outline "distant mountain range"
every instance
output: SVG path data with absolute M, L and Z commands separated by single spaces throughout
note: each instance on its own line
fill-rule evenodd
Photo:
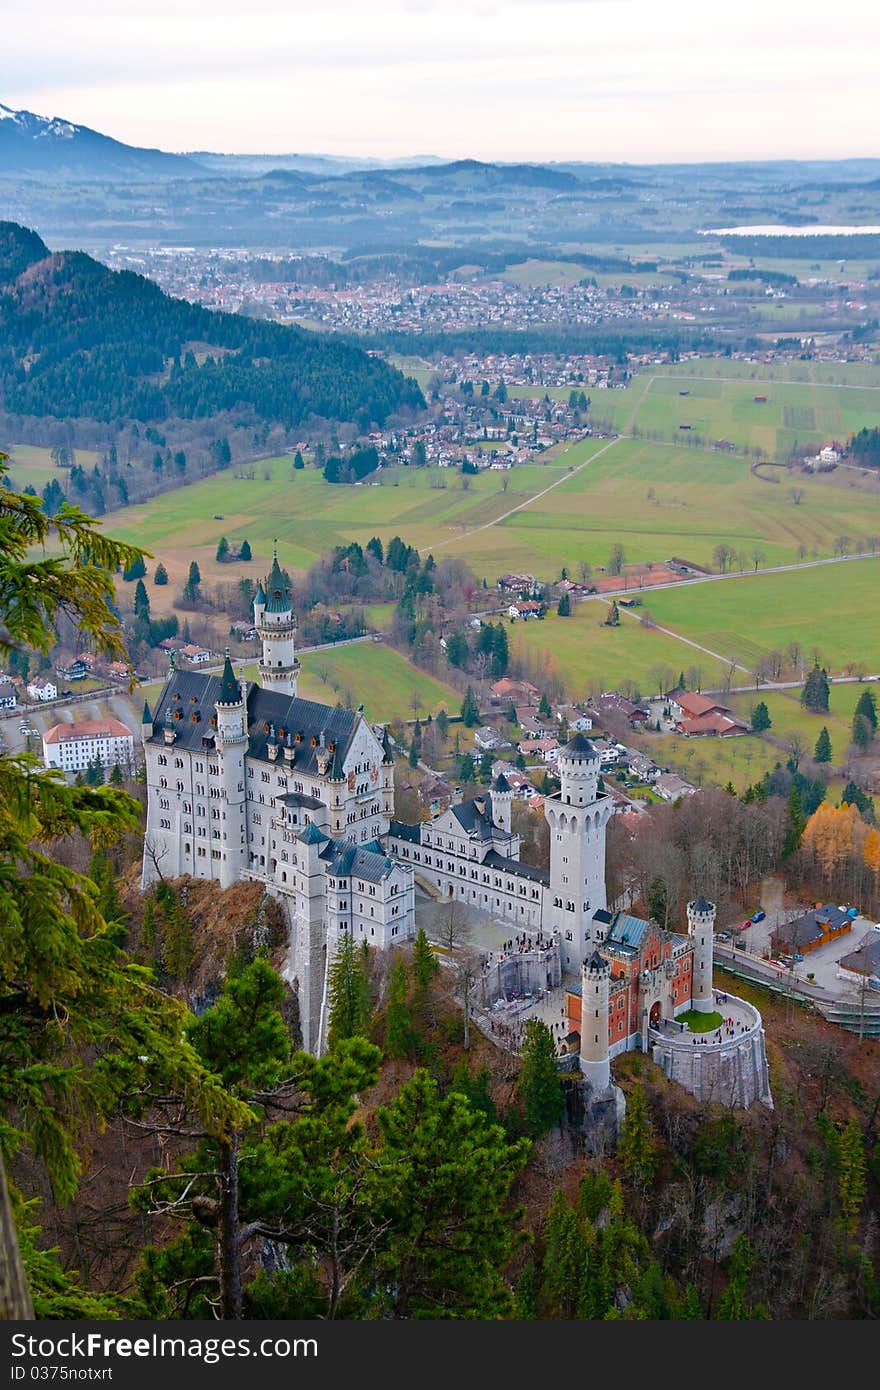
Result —
M 130 146 L 83 126 L 58 117 L 49 118 L 22 110 L 16 111 L 0 103 L 0 173 L 45 176 L 49 175 L 83 179 L 108 178 L 151 179 L 159 177 L 184 177 L 203 174 L 205 170 L 185 156 Z

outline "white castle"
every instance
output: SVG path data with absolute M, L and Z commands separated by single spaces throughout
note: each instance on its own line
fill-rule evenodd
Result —
M 597 1089 L 608 1087 L 610 1057 L 623 1050 L 652 1048 L 656 1059 L 681 1081 L 681 1068 L 658 1054 L 657 1043 L 677 1045 L 663 1030 L 683 1011 L 713 1011 L 712 966 L 714 907 L 700 899 L 689 906 L 687 937 L 606 909 L 605 837 L 613 802 L 599 788 L 600 760 L 590 741 L 578 732 L 558 755 L 559 793 L 544 802 L 550 834 L 550 867 L 547 871 L 519 861 L 520 839 L 511 829 L 512 788 L 499 776 L 485 793 L 455 805 L 429 822 L 410 826 L 393 819 L 393 756 L 388 733 L 369 724 L 362 714 L 297 697 L 296 619 L 276 554 L 265 586 L 258 585 L 253 615 L 261 645 L 260 684 L 237 680 L 228 653 L 220 676 L 171 668 L 153 713 L 145 703 L 142 724 L 148 798 L 142 886 L 161 876 L 213 879 L 224 889 L 244 880 L 259 880 L 283 906 L 290 927 L 286 973 L 298 990 L 303 1047 L 320 1054 L 326 1044 L 328 968 L 343 933 L 383 949 L 415 937 L 415 879 L 435 895 L 505 918 L 516 931 L 540 935 L 544 947 L 535 955 L 541 988 L 573 975 L 582 983 L 569 989 L 569 1014 L 580 1033 L 580 1068 Z M 756 1015 L 760 1042 L 755 1083 L 740 1087 L 741 1104 L 767 1091 L 760 1017 Z

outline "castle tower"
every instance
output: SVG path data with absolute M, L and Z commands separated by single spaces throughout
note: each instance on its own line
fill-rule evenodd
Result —
M 605 1090 L 610 1084 L 609 1037 L 609 1001 L 610 963 L 595 949 L 582 968 L 581 1038 L 580 1047 L 580 1068 L 584 1076 L 596 1090 Z
M 548 920 L 560 937 L 563 970 L 577 970 L 592 952 L 596 939 L 593 922 L 595 911 L 606 908 L 605 867 L 605 833 L 611 810 L 610 798 L 598 794 L 600 761 L 592 743 L 578 732 L 560 752 L 557 765 L 561 783 L 560 795 L 545 800 L 544 814 L 550 828 L 550 883 L 546 903 Z
M 220 817 L 219 824 L 212 816 L 212 869 L 215 862 L 213 854 L 216 849 L 220 850 L 219 882 L 224 889 L 238 882 L 247 865 L 245 763 L 248 741 L 244 684 L 236 679 L 227 649 L 216 706 L 216 729 L 215 742 L 219 763 Z M 219 843 L 213 834 L 214 830 L 219 830 Z
M 141 726 L 141 736 L 144 743 L 153 737 L 154 727 L 153 717 L 146 700 L 145 700 L 142 713 Z
M 694 942 L 691 1007 L 698 1012 L 712 1012 L 715 1008 L 713 992 L 713 941 L 716 906 L 701 896 L 687 905 L 688 933 Z
M 492 781 L 491 790 L 492 820 L 494 825 L 501 829 L 505 834 L 510 835 L 511 831 L 511 810 L 513 795 L 513 791 L 507 779 L 502 773 Z
M 290 593 L 279 566 L 276 547 L 273 553 L 273 564 L 264 589 L 262 584 L 258 586 L 254 602 L 254 620 L 262 646 L 262 651 L 259 665 L 260 681 L 263 688 L 295 696 L 300 664 L 295 654 L 296 619 L 293 614 Z

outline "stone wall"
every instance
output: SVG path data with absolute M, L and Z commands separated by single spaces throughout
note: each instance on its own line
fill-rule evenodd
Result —
M 504 959 L 495 960 L 490 963 L 482 979 L 482 1002 L 487 1006 L 500 997 L 508 998 L 527 994 L 540 995 L 550 989 L 559 987 L 561 983 L 561 971 L 558 947 L 554 945 L 551 949 L 516 952 L 505 955 Z
M 652 1049 L 653 1058 L 669 1078 L 676 1081 L 705 1104 L 710 1102 L 744 1108 L 758 1101 L 773 1106 L 766 1056 L 764 1031 L 758 1014 L 758 1024 L 747 1033 L 717 1044 L 698 1044 L 654 1039 Z

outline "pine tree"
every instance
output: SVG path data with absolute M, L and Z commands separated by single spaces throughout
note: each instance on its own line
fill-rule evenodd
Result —
M 190 562 L 187 581 L 184 590 L 184 595 L 187 600 L 191 602 L 197 601 L 201 596 L 200 590 L 201 578 L 200 570 L 197 562 L 194 560 Z
M 239 560 L 243 562 L 248 562 L 252 560 L 252 551 L 248 540 L 244 538 L 239 549 Z
M 301 451 L 297 450 L 294 457 L 293 465 L 294 469 L 298 471 L 304 469 L 305 465 Z
M 814 668 L 807 677 L 801 697 L 801 702 L 804 707 L 814 712 L 829 712 L 829 687 L 827 677 L 827 672 L 816 664 Z
M 878 718 L 876 700 L 873 690 L 867 689 L 860 694 L 854 713 L 865 718 L 875 734 L 878 727 Z
M 479 724 L 480 716 L 479 707 L 472 687 L 468 686 L 462 703 L 460 712 L 462 721 L 465 727 L 473 727 Z
M 827 726 L 823 726 L 816 741 L 814 752 L 814 760 L 818 763 L 824 764 L 830 762 L 832 758 L 832 747 L 829 733 Z
M 158 586 L 164 586 L 168 584 L 169 580 L 167 571 L 163 563 L 160 562 L 157 566 L 154 575 L 154 584 Z
M 149 622 L 150 616 L 150 604 L 148 594 L 146 588 L 142 579 L 138 579 L 134 597 L 134 615 Z
M 525 1025 L 521 1069 L 517 1085 L 523 1105 L 527 1132 L 534 1137 L 539 1137 L 560 1122 L 564 1106 L 564 1098 L 555 1043 L 547 1025 L 535 1018 L 529 1018 Z
M 146 566 L 142 555 L 137 555 L 128 565 L 124 567 L 122 577 L 125 582 L 130 582 L 145 577 L 146 573 Z
M 788 799 L 788 829 L 783 847 L 783 858 L 787 858 L 798 849 L 806 823 L 800 794 L 796 785 L 792 785 Z
M 621 1131 L 618 1153 L 624 1171 L 630 1181 L 643 1187 L 649 1183 L 656 1169 L 656 1153 L 652 1125 L 648 1114 L 644 1090 L 642 1086 L 636 1086 L 627 1096 L 626 1114 Z
M 569 593 L 565 592 L 560 599 L 557 608 L 557 615 L 561 617 L 567 617 L 571 615 L 571 602 Z
M 343 932 L 338 949 L 330 965 L 328 979 L 330 1022 L 328 1032 L 328 1046 L 331 1050 L 342 1040 L 356 1036 L 367 1037 L 370 1023 L 370 991 L 364 955 L 355 948 L 350 932 Z
M 408 976 L 405 961 L 401 953 L 397 951 L 391 972 L 386 1013 L 386 1023 L 384 1049 L 385 1055 L 392 1058 L 405 1058 L 413 1052 L 416 1042 L 408 1000 Z
M 542 692 L 538 706 L 539 713 L 546 717 L 550 717 L 552 710 L 548 696 Z
M 417 1013 L 424 1017 L 429 999 L 431 982 L 439 970 L 439 963 L 428 941 L 424 928 L 420 927 L 414 943 L 412 963 L 414 986 L 414 1002 Z
M 122 786 L 124 783 L 124 775 L 118 763 L 114 763 L 109 780 L 110 784 L 114 786 Z
M 866 1191 L 866 1165 L 863 1134 L 857 1116 L 852 1115 L 841 1135 L 837 1150 L 838 1190 L 842 1227 L 847 1235 L 853 1236 L 857 1229 Z
M 718 1309 L 718 1318 L 725 1320 L 765 1320 L 768 1316 L 766 1310 L 760 1305 L 749 1306 L 747 1299 L 747 1288 L 749 1279 L 755 1260 L 755 1253 L 747 1236 L 741 1232 L 734 1243 L 728 1273 L 728 1283 L 721 1298 Z
M 441 1095 L 437 1082 L 422 1068 L 376 1116 L 381 1140 L 365 1192 L 369 1214 L 377 1224 L 389 1223 L 388 1236 L 372 1263 L 374 1305 L 369 1315 L 399 1319 L 425 1317 L 484 1319 L 509 1315 L 512 1299 L 504 1273 L 518 1238 L 519 1209 L 510 1212 L 508 1199 L 512 1182 L 525 1163 L 530 1146 L 527 1140 L 509 1143 L 501 1127 L 492 1124 L 455 1089 Z
M 228 540 L 225 535 L 220 538 L 217 546 L 215 558 L 217 562 L 222 563 L 227 561 L 230 549 Z
M 751 718 L 751 725 L 754 732 L 761 732 L 771 728 L 772 722 L 766 702 L 762 700 L 757 703 L 754 707 Z

